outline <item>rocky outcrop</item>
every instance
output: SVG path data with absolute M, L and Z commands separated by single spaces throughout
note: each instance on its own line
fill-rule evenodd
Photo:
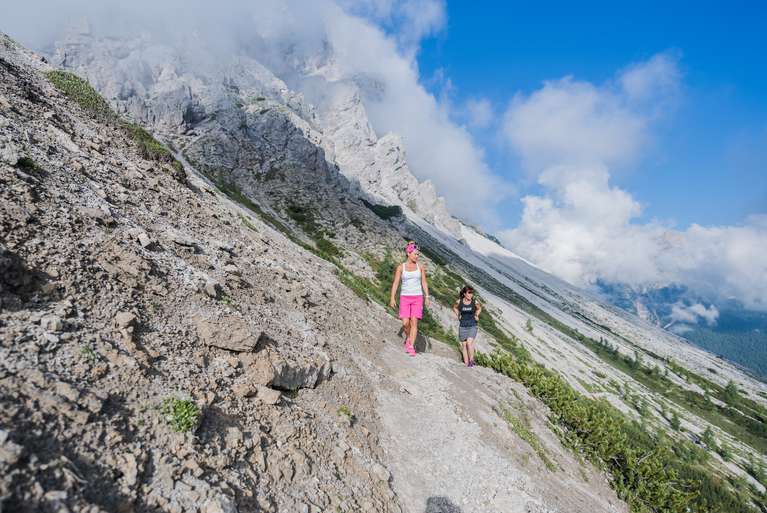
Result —
M 120 111 L 176 139 L 193 160 L 215 173 L 225 173 L 230 180 L 242 181 L 235 171 L 240 169 L 267 175 L 273 171 L 303 168 L 326 175 L 337 170 L 349 180 L 357 194 L 375 203 L 397 205 L 455 236 L 459 236 L 459 223 L 449 213 L 430 182 L 420 182 L 408 168 L 403 143 L 395 133 L 378 136 L 369 122 L 357 82 L 337 78 L 318 62 L 321 70 L 298 68 L 293 78 L 311 97 L 314 104 L 306 101 L 304 94 L 294 91 L 257 60 L 258 56 L 246 52 L 214 66 L 184 66 L 185 62 L 203 60 L 184 57 L 182 50 L 168 48 L 145 37 L 133 40 L 97 39 L 85 31 L 68 37 L 58 43 L 51 62 L 83 74 Z

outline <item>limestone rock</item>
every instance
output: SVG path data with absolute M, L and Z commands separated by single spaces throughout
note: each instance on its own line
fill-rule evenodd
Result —
M 20 458 L 23 453 L 23 447 L 9 440 L 9 432 L 0 428 L 0 465 L 5 465 L 9 466 L 15 464 Z
M 275 376 L 271 384 L 274 388 L 286 390 L 297 390 L 300 388 L 313 388 L 330 376 L 331 367 L 330 360 L 325 356 L 318 356 L 310 360 L 302 362 L 291 362 L 284 360 L 279 360 L 273 364 L 275 371 Z
M 262 402 L 266 404 L 273 405 L 277 404 L 281 398 L 281 393 L 277 390 L 272 389 L 268 387 L 260 385 L 256 385 L 255 390 L 255 394 L 257 399 Z
M 99 208 L 92 208 L 84 207 L 79 210 L 85 216 L 91 218 L 95 220 L 100 224 L 107 226 L 112 226 L 116 223 L 114 219 L 111 214 L 107 211 L 103 210 Z
M 126 328 L 133 327 L 135 324 L 137 319 L 136 315 L 131 312 L 125 311 L 121 311 L 116 315 L 114 320 L 115 324 L 118 328 Z
M 192 318 L 195 325 L 199 336 L 205 344 L 211 346 L 236 352 L 244 352 L 253 351 L 257 346 L 259 338 L 263 332 L 254 333 L 249 325 L 241 318 L 234 316 L 226 316 L 216 320 L 203 318 L 202 316 L 197 315 Z
M 46 315 L 41 319 L 40 323 L 42 328 L 48 331 L 53 332 L 59 332 L 63 330 L 64 324 L 62 320 L 59 316 L 55 315 Z

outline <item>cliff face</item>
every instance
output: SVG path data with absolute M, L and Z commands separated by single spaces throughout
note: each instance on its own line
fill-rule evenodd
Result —
M 95 38 L 86 32 L 69 37 L 58 44 L 51 63 L 85 75 L 118 110 L 169 137 L 211 135 L 220 142 L 222 133 L 247 140 L 254 153 L 234 162 L 232 148 L 218 148 L 220 161 L 207 154 L 205 164 L 224 168 L 241 167 L 253 172 L 266 172 L 277 162 L 292 161 L 317 169 L 336 168 L 349 180 L 356 194 L 376 203 L 399 206 L 458 237 L 459 222 L 449 214 L 430 182 L 419 182 L 409 170 L 402 142 L 395 134 L 377 135 L 369 122 L 358 83 L 333 73 L 332 52 L 308 68 L 305 63 L 290 72 L 297 88 L 307 92 L 313 102 L 308 102 L 304 93 L 292 90 L 247 50 L 222 62 L 202 65 L 204 58 L 196 55 L 194 63 L 179 51 L 146 39 L 120 40 Z M 287 144 L 296 131 L 310 144 Z M 205 145 L 210 139 L 192 139 L 193 146 Z M 267 146 L 260 144 L 263 137 L 270 140 Z M 365 84 L 368 89 L 376 84 Z

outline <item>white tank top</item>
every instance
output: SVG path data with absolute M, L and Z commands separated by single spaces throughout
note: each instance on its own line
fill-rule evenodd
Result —
M 407 264 L 405 263 L 402 267 L 401 279 L 402 277 L 400 296 L 419 296 L 423 294 L 421 284 L 421 270 L 416 262 L 416 270 L 412 271 L 407 271 L 406 268 Z

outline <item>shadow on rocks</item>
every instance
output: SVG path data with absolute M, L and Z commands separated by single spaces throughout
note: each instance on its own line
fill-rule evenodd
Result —
M 425 513 L 461 513 L 461 509 L 457 506 L 453 504 L 451 500 L 446 497 L 440 497 L 431 497 L 427 499 Z
M 24 303 L 30 300 L 37 294 L 41 294 L 49 299 L 55 300 L 53 292 L 54 287 L 43 287 L 47 284 L 52 282 L 52 278 L 44 272 L 31 269 L 27 266 L 23 259 L 0 244 L 0 310 L 16 311 L 25 307 Z

